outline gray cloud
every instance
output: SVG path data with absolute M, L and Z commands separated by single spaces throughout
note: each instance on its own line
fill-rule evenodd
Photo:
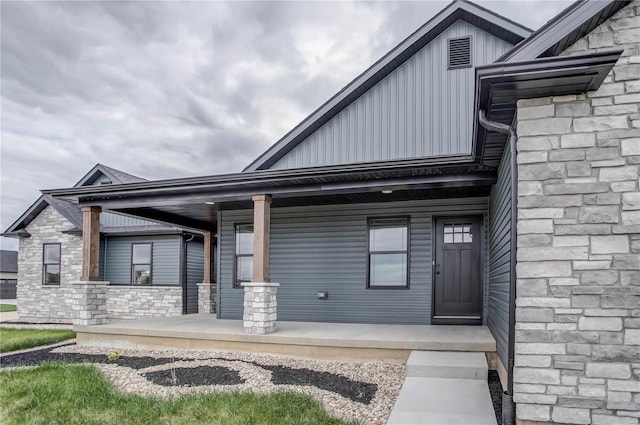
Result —
M 236 172 L 387 51 L 446 6 L 447 2 L 115 2 L 1 2 L 1 108 L 0 185 L 2 199 L 0 225 L 3 230 L 39 196 L 39 189 L 70 186 L 98 162 L 151 179 Z M 568 5 L 570 1 L 484 1 L 480 4 L 535 29 Z M 15 248 L 15 241 L 2 238 L 2 247 Z

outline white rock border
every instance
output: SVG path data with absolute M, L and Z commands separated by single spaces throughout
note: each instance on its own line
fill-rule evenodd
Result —
M 265 394 L 277 391 L 289 391 L 313 397 L 333 416 L 344 419 L 356 419 L 366 424 L 377 425 L 385 425 L 396 400 L 405 377 L 405 365 L 383 361 L 346 362 L 306 359 L 272 354 L 223 352 L 209 351 L 141 350 L 119 349 L 120 357 L 164 357 L 177 359 L 171 364 L 163 364 L 137 370 L 112 363 L 95 364 L 119 390 L 127 393 L 165 398 L 189 394 L 248 391 L 258 394 Z M 367 405 L 347 399 L 336 393 L 311 386 L 285 385 L 274 385 L 270 380 L 272 372 L 246 362 L 255 362 L 266 365 L 280 365 L 292 368 L 304 368 L 316 371 L 342 375 L 350 379 L 378 385 L 378 389 L 371 403 Z M 246 382 L 239 385 L 220 385 L 189 387 L 183 386 L 169 387 L 155 384 L 141 375 L 147 372 L 170 369 L 172 367 L 181 368 L 199 366 L 222 366 L 237 371 Z M 108 355 L 114 353 L 115 349 L 71 345 L 55 348 L 53 352 L 66 353 Z

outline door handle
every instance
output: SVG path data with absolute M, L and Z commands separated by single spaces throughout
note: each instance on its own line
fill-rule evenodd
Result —
M 440 269 L 439 271 L 440 265 L 441 264 L 437 263 L 435 265 L 436 270 L 436 274 L 440 274 Z

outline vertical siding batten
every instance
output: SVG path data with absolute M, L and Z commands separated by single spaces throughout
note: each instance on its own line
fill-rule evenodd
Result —
M 471 149 L 471 140 L 474 72 L 473 68 L 447 70 L 447 42 L 449 38 L 471 35 L 473 66 L 491 63 L 498 57 L 512 47 L 509 43 L 463 21 L 457 21 L 405 62 L 357 99 L 351 104 L 273 165 L 271 169 L 281 169 L 387 160 L 419 157 L 468 153 Z

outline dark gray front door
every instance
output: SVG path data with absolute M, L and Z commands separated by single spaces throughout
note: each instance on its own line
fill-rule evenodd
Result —
M 432 323 L 437 324 L 481 324 L 482 310 L 482 272 L 481 227 L 482 219 L 478 217 L 463 217 L 459 218 L 441 218 L 436 220 L 435 231 L 434 291 L 433 316 Z

